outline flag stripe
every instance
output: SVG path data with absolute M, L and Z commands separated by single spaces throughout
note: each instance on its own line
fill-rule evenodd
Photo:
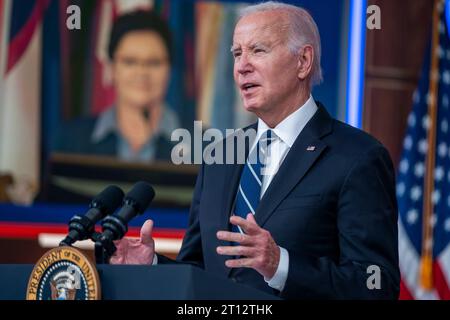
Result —
M 417 282 L 419 274 L 419 255 L 414 247 L 411 242 L 405 231 L 401 222 L 398 225 L 399 242 L 400 268 L 404 284 L 408 289 L 410 295 L 416 299 L 420 299 L 435 300 L 438 298 L 437 293 L 433 290 L 429 292 L 423 291 Z
M 5 2 L 4 0 L 0 0 L 0 58 L 3 54 L 3 50 L 2 50 L 4 45 L 3 44 L 3 29 L 4 31 L 3 21 L 5 13 Z M 0 77 L 3 75 L 1 65 L 1 61 L 0 64 Z
M 0 0 L 0 6 L 1 10 L 0 15 L 0 79 L 4 78 L 5 73 L 6 63 L 8 44 L 9 37 L 8 36 L 9 32 L 9 28 L 11 17 L 10 13 L 12 4 L 10 0 Z M 0 89 L 1 91 L 2 82 L 0 82 Z M 1 94 L 0 97 L 1 99 Z
M 50 0 L 36 1 L 30 16 L 28 20 L 23 21 L 24 25 L 20 27 L 17 23 L 13 23 L 12 28 L 10 32 L 10 42 L 8 56 L 7 68 L 6 73 L 10 71 L 20 59 L 24 53 L 26 49 L 31 42 L 33 35 L 39 24 L 42 19 L 45 9 L 49 5 Z M 19 14 L 21 15 L 15 14 L 21 9 L 17 3 L 14 3 L 13 10 L 13 21 L 15 21 L 14 18 L 18 15 L 22 20 L 25 15 Z
M 28 21 L 34 10 L 34 6 L 29 4 L 32 1 L 24 0 L 14 0 L 14 5 L 10 13 L 11 17 L 11 22 L 9 36 L 9 40 L 13 39 L 14 35 L 18 33 L 22 28 L 24 24 Z M 37 4 L 40 0 L 35 0 L 33 4 Z
M 440 263 L 439 263 L 435 261 L 433 265 L 433 269 L 434 283 L 435 287 L 440 299 L 445 300 L 450 300 L 450 291 L 446 281 L 445 277 L 441 268 Z
M 400 287 L 400 291 L 399 300 L 414 300 L 414 298 L 410 292 L 403 279 L 401 279 Z

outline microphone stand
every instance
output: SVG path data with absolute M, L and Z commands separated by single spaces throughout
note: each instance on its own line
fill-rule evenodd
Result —
M 111 257 L 117 249 L 112 240 L 106 239 L 102 237 L 102 233 L 96 232 L 95 232 L 91 235 L 90 239 L 94 242 L 95 246 L 94 248 L 95 250 L 95 254 L 96 264 L 109 264 L 109 261 Z
M 114 253 L 117 249 L 112 240 L 104 239 L 103 240 L 102 233 L 94 231 L 88 238 L 94 242 L 95 258 L 96 264 L 109 264 L 109 260 Z M 65 241 L 61 241 L 59 246 L 68 246 L 72 247 L 73 243 L 69 243 Z
M 91 240 L 95 243 L 95 255 L 97 264 L 108 264 L 111 257 L 117 249 L 113 242 L 113 239 L 120 239 L 127 233 L 128 229 L 127 222 L 118 217 L 109 215 L 105 218 L 102 223 L 104 233 L 93 232 L 91 236 Z
M 108 264 L 110 258 L 114 253 L 116 251 L 116 247 L 111 239 L 109 238 L 102 237 L 102 233 L 95 231 L 95 228 L 92 228 L 92 230 L 87 231 L 86 238 L 92 240 L 94 243 L 95 254 L 95 258 L 96 264 Z M 67 237 L 59 243 L 59 246 L 68 246 L 72 247 L 74 243 L 80 240 L 75 241 Z
M 113 239 L 121 239 L 125 235 L 128 230 L 127 224 L 123 220 L 113 216 L 109 216 L 104 219 L 103 224 L 104 233 L 96 232 L 94 227 L 90 230 L 85 231 L 87 229 L 84 224 L 77 227 L 77 231 L 78 230 L 86 235 L 86 238 L 92 240 L 94 243 L 95 256 L 96 264 L 108 264 L 111 257 L 117 249 L 113 242 Z M 71 245 L 77 241 L 70 240 L 67 236 L 63 241 L 60 242 L 59 246 L 73 246 Z

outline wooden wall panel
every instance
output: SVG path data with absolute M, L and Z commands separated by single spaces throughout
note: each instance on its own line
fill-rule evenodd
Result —
M 366 83 L 366 103 L 373 107 L 365 109 L 364 128 L 382 142 L 390 152 L 393 161 L 395 165 L 399 163 L 401 154 L 403 138 L 406 128 L 406 121 L 410 110 L 412 93 L 415 89 L 415 85 L 393 80 L 388 80 L 368 79 Z
M 379 5 L 381 12 L 381 30 L 367 30 L 364 102 L 363 128 L 382 142 L 388 149 L 394 161 L 394 165 L 398 165 L 406 124 L 406 120 L 412 105 L 412 94 L 417 86 L 425 51 L 428 46 L 431 23 L 433 1 L 427 0 L 369 0 L 367 3 Z

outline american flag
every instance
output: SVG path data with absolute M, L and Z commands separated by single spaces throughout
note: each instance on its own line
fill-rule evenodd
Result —
M 51 0 L 0 0 L 0 7 L 1 22 L 0 31 L 0 147 L 0 171 L 11 172 L 15 178 L 19 177 L 36 186 L 39 181 L 40 112 L 42 75 L 41 70 L 42 48 L 42 30 L 44 14 Z
M 430 56 L 426 60 L 422 76 L 417 89 L 413 96 L 413 107 L 408 119 L 408 126 L 404 142 L 403 152 L 399 167 L 397 186 L 397 193 L 399 208 L 399 245 L 400 267 L 402 275 L 400 299 L 450 299 L 450 142 L 450 39 L 449 28 L 445 20 L 444 2 L 440 1 L 436 7 L 434 23 L 435 34 Z M 429 134 L 433 132 L 436 136 L 430 140 Z M 431 259 L 427 269 L 427 256 Z M 427 178 L 430 178 L 428 189 L 426 184 Z M 430 111 L 434 107 L 436 111 L 435 115 Z M 427 203 L 430 209 L 426 215 Z M 450 10 L 448 4 L 446 10 Z

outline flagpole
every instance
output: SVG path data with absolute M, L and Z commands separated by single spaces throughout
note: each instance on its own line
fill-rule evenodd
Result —
M 6 136 L 6 133 L 4 131 L 6 118 L 5 114 L 4 99 L 4 85 L 6 74 L 6 68 L 8 52 L 9 33 L 11 16 L 12 0 L 1 0 L 2 9 L 3 9 L 0 13 L 2 16 L 0 20 L 2 25 L 0 29 L 1 30 L 0 37 L 0 172 L 3 167 L 4 157 L 3 155 L 7 154 L 7 150 L 4 150 L 4 142 L 2 138 Z
M 424 185 L 422 232 L 422 245 L 420 265 L 419 282 L 422 288 L 429 291 L 433 289 L 433 225 L 432 220 L 434 207 L 433 205 L 434 177 L 436 142 L 437 110 L 438 83 L 439 79 L 439 57 L 438 53 L 439 41 L 439 19 L 443 4 L 443 0 L 435 0 L 433 12 L 432 39 L 431 64 L 430 75 L 428 108 L 429 124 L 427 135 L 427 139 L 428 151 L 426 155 L 426 167 Z

